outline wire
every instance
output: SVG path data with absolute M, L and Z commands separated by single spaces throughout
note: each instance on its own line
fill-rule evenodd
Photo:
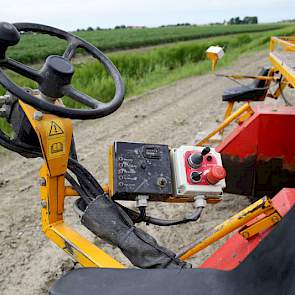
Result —
M 224 77 L 236 83 L 241 86 L 246 86 L 244 87 L 248 86 L 244 84 L 231 77 L 226 76 Z
M 169 220 L 157 218 L 149 216 L 147 216 L 145 211 L 145 207 L 139 207 L 140 213 L 139 213 L 120 204 L 116 203 L 116 204 L 124 210 L 129 216 L 133 221 L 135 223 L 146 222 L 146 224 L 151 224 L 159 226 L 169 226 L 183 224 L 196 221 L 199 219 L 202 213 L 204 207 L 200 207 L 195 210 L 192 215 L 186 218 L 178 220 Z
M 81 165 L 78 161 L 72 158 L 69 158 L 68 165 L 69 170 L 77 177 L 78 183 L 70 174 L 66 173 L 65 176 L 68 181 L 81 196 L 87 204 L 96 197 L 104 193 L 103 189 L 97 181 L 86 168 Z M 7 135 L 0 130 L 0 144 L 5 148 L 15 152 L 27 158 L 34 158 L 43 157 L 40 147 L 33 146 L 11 140 Z
M 68 161 L 68 169 L 77 177 L 77 181 L 67 172 L 65 173 L 65 177 L 77 192 L 78 192 L 85 203 L 88 204 L 93 201 L 97 197 L 105 194 L 102 187 L 98 182 L 85 167 L 80 164 L 77 160 L 70 157 Z M 182 224 L 198 220 L 200 218 L 203 208 L 198 208 L 190 217 L 179 220 L 169 220 L 161 219 L 145 215 L 147 214 L 144 207 L 139 208 L 140 212 L 139 213 L 125 207 L 115 202 L 114 201 L 114 206 L 115 204 L 118 210 L 121 207 L 124 211 L 135 223 L 144 222 L 148 224 L 152 224 L 160 226 L 168 226 Z M 13 141 L 0 130 L 0 145 L 1 145 L 8 149 L 18 153 L 22 156 L 32 158 L 43 157 L 41 150 L 37 147 Z
M 87 204 L 92 203 L 90 202 L 94 200 L 87 194 L 87 193 L 76 181 L 68 172 L 65 173 L 65 177 L 67 180 L 72 186 L 79 194 L 81 197 L 85 202 Z

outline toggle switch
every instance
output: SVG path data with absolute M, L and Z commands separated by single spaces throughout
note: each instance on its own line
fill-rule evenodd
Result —
M 190 179 L 191 177 L 192 182 L 197 183 L 201 181 L 201 177 L 202 173 L 194 171 L 194 173 L 193 171 L 190 175 Z

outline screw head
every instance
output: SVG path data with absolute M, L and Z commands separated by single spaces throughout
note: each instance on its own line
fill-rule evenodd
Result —
M 33 119 L 38 121 L 42 120 L 43 116 L 43 113 L 40 111 L 35 111 L 33 117 Z
M 167 183 L 167 182 L 166 178 L 162 177 L 159 177 L 157 180 L 157 185 L 162 188 L 166 187 Z
M 41 179 L 40 177 L 38 181 L 39 185 L 40 186 L 45 186 L 46 184 L 46 179 L 43 177 L 41 177 Z
M 44 200 L 41 201 L 41 206 L 42 208 L 46 208 L 47 206 L 47 202 Z
M 245 239 L 249 238 L 250 234 L 247 232 L 243 232 L 242 235 Z
M 273 216 L 272 218 L 272 222 L 275 223 L 276 223 L 280 220 L 279 219 L 277 216 Z

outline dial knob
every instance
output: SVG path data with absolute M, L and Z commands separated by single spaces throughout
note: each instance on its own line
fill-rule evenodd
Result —
M 8 47 L 11 46 L 15 45 L 19 42 L 20 38 L 20 34 L 14 25 L 11 24 L 6 22 L 0 22 L 0 58 L 5 58 L 5 53 Z
M 195 169 L 201 166 L 201 165 L 203 161 L 203 155 L 199 153 L 193 153 L 193 155 L 192 153 L 188 159 L 188 162 L 189 166 Z

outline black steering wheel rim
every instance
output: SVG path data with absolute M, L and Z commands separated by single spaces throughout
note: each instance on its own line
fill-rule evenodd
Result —
M 70 108 L 55 104 L 47 100 L 36 98 L 14 83 L 11 79 L 7 77 L 2 68 L 7 68 L 35 81 L 39 84 L 44 84 L 42 76 L 40 72 L 18 62 L 6 57 L 0 60 L 0 83 L 11 93 L 23 101 L 39 110 L 59 116 L 74 119 L 93 119 L 103 117 L 112 113 L 120 107 L 124 99 L 125 90 L 123 81 L 119 72 L 112 62 L 98 49 L 94 46 L 86 41 L 68 32 L 52 27 L 34 23 L 16 23 L 12 25 L 20 32 L 34 32 L 54 36 L 66 40 L 69 44 L 63 55 L 63 59 L 70 61 L 74 54 L 77 48 L 83 48 L 92 56 L 100 62 L 111 76 L 115 85 L 115 94 L 111 101 L 107 103 L 103 103 L 73 88 L 70 84 L 64 85 L 59 90 L 59 94 L 63 96 L 68 95 L 73 99 L 83 103 L 91 107 L 91 109 L 80 109 Z

